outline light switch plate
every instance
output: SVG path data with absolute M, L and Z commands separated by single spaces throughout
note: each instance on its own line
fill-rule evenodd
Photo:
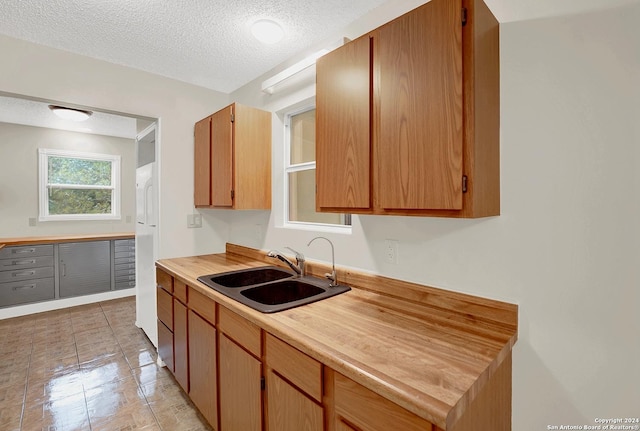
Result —
M 202 215 L 200 214 L 189 214 L 187 217 L 187 227 L 190 228 L 201 228 L 202 226 Z

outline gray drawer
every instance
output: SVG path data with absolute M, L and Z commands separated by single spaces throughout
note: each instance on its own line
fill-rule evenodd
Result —
M 49 267 L 36 268 L 24 269 L 20 269 L 0 272 L 0 282 L 12 282 L 16 281 L 29 280 L 52 277 L 54 276 L 54 270 L 53 266 Z
M 5 283 L 0 283 L 0 307 L 3 307 L 28 303 L 54 299 L 55 290 L 53 277 L 52 278 L 39 279 L 26 281 Z
M 121 252 L 116 251 L 115 253 L 115 257 L 116 261 L 118 259 L 125 258 L 134 259 L 135 257 L 135 252 L 133 251 L 119 251 Z
M 125 252 L 135 252 L 135 245 L 131 244 L 133 245 L 125 245 L 115 246 L 115 251 L 116 253 Z
M 116 247 L 123 246 L 135 246 L 135 239 L 133 238 L 131 239 L 126 239 L 114 240 L 114 243 Z
M 124 262 L 120 262 L 116 261 L 115 264 L 115 269 L 116 273 L 121 272 L 127 271 L 131 271 L 135 272 L 135 261 L 129 260 L 128 259 Z
M 115 288 L 116 290 L 121 289 L 123 289 L 135 287 L 135 280 L 133 281 L 126 281 L 116 282 L 115 284 Z
M 47 267 L 47 266 L 54 267 L 54 260 L 53 256 L 26 256 L 24 257 L 15 257 L 11 259 L 0 259 L 0 271 L 14 270 L 26 268 Z
M 53 256 L 53 244 L 46 244 L 44 245 L 18 246 L 13 246 L 7 247 L 0 249 L 0 259 L 7 259 L 27 257 L 44 256 Z
M 116 274 L 115 278 L 116 282 L 116 283 L 124 281 L 135 281 L 135 274 Z
M 123 276 L 128 276 L 135 275 L 135 269 L 129 269 L 117 270 L 117 268 L 115 272 L 116 278 Z

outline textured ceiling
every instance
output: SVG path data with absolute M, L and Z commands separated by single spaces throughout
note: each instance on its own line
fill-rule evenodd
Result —
M 316 45 L 382 4 L 411 4 L 412 0 L 139 0 L 1 0 L 0 5 L 0 33 L 17 38 L 139 69 L 227 93 L 231 92 L 308 48 Z M 517 21 L 600 9 L 639 1 L 635 0 L 485 0 L 500 22 Z M 274 45 L 263 45 L 251 36 L 249 24 L 265 17 L 280 23 L 285 30 L 285 39 Z
M 139 69 L 227 93 L 231 92 L 303 50 L 322 40 L 333 31 L 338 31 L 386 0 L 269 0 L 133 0 L 1 0 L 0 5 L 0 32 L 6 35 Z M 269 18 L 279 23 L 285 30 L 284 40 L 274 45 L 265 45 L 254 39 L 250 32 L 250 24 L 261 18 Z

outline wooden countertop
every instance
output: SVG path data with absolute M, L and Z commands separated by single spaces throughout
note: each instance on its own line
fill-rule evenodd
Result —
M 131 232 L 125 232 L 123 233 L 91 234 L 77 235 L 66 235 L 48 236 L 28 237 L 0 238 L 0 249 L 6 246 L 29 245 L 54 243 L 69 242 L 97 241 L 101 240 L 124 239 L 128 239 L 135 238 L 135 233 Z
M 160 260 L 157 265 L 190 286 L 328 366 L 443 429 L 450 429 L 510 353 L 517 338 L 517 305 L 447 291 L 338 267 L 338 281 L 353 287 L 350 291 L 325 300 L 272 314 L 263 314 L 214 291 L 196 280 L 198 276 L 264 265 L 273 265 L 275 260 L 266 258 L 263 251 L 227 244 L 227 253 Z M 307 261 L 307 273 L 314 275 L 324 274 L 328 268 L 324 265 Z

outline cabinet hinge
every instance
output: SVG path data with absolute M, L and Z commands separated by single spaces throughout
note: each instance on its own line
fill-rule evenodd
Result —
M 260 384 L 261 390 L 263 390 L 264 391 L 266 387 L 265 377 L 263 375 L 261 378 Z
M 230 118 L 230 119 L 232 123 L 235 121 L 235 116 L 232 112 Z
M 462 8 L 462 26 L 465 26 L 467 23 L 467 8 Z
M 462 182 L 462 192 L 465 193 L 468 191 L 468 177 L 465 175 L 463 175 Z
M 233 191 L 232 189 L 230 193 L 231 199 L 234 199 L 235 195 L 234 189 Z

